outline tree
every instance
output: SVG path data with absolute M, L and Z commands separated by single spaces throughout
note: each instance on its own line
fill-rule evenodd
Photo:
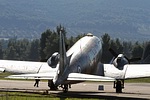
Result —
M 30 43 L 28 39 L 20 39 L 22 40 L 17 40 L 15 47 L 16 48 L 16 52 L 18 56 L 17 57 L 18 60 L 29 60 L 28 55 L 29 55 Z
M 30 46 L 29 48 L 29 43 L 28 39 L 16 40 L 18 39 L 9 39 L 8 45 L 5 51 L 5 59 L 21 60 L 28 60 L 28 54 L 29 50 Z
M 123 54 L 125 55 L 129 58 L 133 57 L 132 56 L 132 48 L 133 46 L 131 42 L 125 42 L 125 41 L 122 43 L 123 47 Z
M 117 52 L 122 53 L 123 53 L 123 46 L 120 40 L 117 38 L 115 42 L 116 42 Z
M 49 29 L 47 30 L 43 33 L 42 33 L 40 41 L 40 57 L 42 60 L 47 59 L 55 52 L 58 52 L 59 48 L 59 42 L 58 44 L 59 40 L 60 29 L 64 35 L 66 41 L 67 37 L 66 39 L 66 32 L 65 28 L 60 25 L 61 26 L 57 26 L 56 29 L 56 31 L 52 31 Z
M 17 59 L 17 54 L 15 48 L 13 46 L 9 46 L 9 48 L 6 52 L 6 59 L 10 60 L 15 59 L 13 60 Z
M 142 44 L 140 44 L 137 42 L 136 42 L 133 47 L 132 54 L 132 58 L 141 58 L 143 53 L 143 47 L 140 45 Z
M 110 37 L 106 32 L 101 38 L 102 38 L 102 57 L 101 62 L 104 63 L 109 63 L 111 60 L 112 56 L 109 51 L 111 38 Z
M 5 59 L 10 59 L 8 60 L 12 59 L 10 60 L 14 59 L 17 59 L 17 55 L 16 50 L 14 46 L 16 43 L 16 39 L 9 39 L 8 46 L 7 44 L 7 49 L 5 51 Z
M 46 40 L 46 45 L 43 51 L 44 51 L 45 55 L 46 55 L 45 58 L 48 59 L 54 52 L 58 52 L 59 50 L 59 42 L 58 44 L 59 40 L 59 37 L 57 33 L 55 32 L 54 31 L 51 35 L 50 34 Z
M 39 61 L 39 48 L 40 42 L 39 44 L 39 39 L 34 39 L 36 40 L 31 41 L 31 45 L 29 51 L 29 58 L 28 56 L 29 60 L 34 61 Z
M 45 47 L 46 47 L 46 43 L 48 39 L 48 38 L 52 33 L 53 32 L 49 29 L 47 30 L 41 34 L 40 43 L 40 59 L 46 59 L 46 55 L 44 51 Z
M 0 43 L 0 59 L 3 59 L 3 50 L 1 40 Z

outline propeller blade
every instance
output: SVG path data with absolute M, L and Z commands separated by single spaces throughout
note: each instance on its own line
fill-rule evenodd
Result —
M 112 48 L 109 48 L 109 50 L 114 57 L 116 58 L 118 55 Z
M 41 59 L 40 62 L 47 62 L 48 59 Z
M 141 60 L 141 58 L 132 58 L 128 60 L 131 62 L 133 62 Z

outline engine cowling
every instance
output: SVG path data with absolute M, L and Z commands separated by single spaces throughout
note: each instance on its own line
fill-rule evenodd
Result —
M 125 64 L 129 64 L 128 60 L 126 58 L 123 54 L 119 54 L 117 58 L 114 59 L 113 64 L 114 66 L 121 70 L 123 70 L 123 68 Z
M 53 68 L 56 68 L 56 66 L 59 60 L 59 54 L 60 53 L 56 52 L 54 53 L 53 53 L 51 57 L 47 60 L 48 65 Z

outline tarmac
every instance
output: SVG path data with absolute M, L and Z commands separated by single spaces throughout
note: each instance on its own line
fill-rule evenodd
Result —
M 58 97 L 63 97 L 70 98 L 68 97 L 75 98 L 87 98 L 110 99 L 110 100 L 115 99 L 121 99 L 121 100 L 125 99 L 129 99 L 134 100 L 134 99 L 143 100 L 150 100 L 150 83 L 125 83 L 125 88 L 123 89 L 123 93 L 116 93 L 114 88 L 113 87 L 113 82 L 86 82 L 75 84 L 72 85 L 68 92 L 69 93 L 63 93 L 63 91 L 61 89 L 56 91 L 50 91 L 48 85 L 47 87 L 47 82 L 40 81 L 39 86 L 40 87 L 35 87 L 33 86 L 35 82 L 33 81 L 14 80 L 0 80 L 0 92 L 5 91 L 25 92 L 34 93 L 44 93 L 49 95 L 50 94 L 54 94 Z M 99 90 L 99 86 L 103 86 L 103 90 Z

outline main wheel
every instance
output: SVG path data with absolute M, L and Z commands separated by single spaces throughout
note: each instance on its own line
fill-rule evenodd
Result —
M 119 80 L 117 80 L 116 85 L 116 93 L 122 93 L 122 88 L 121 81 Z

